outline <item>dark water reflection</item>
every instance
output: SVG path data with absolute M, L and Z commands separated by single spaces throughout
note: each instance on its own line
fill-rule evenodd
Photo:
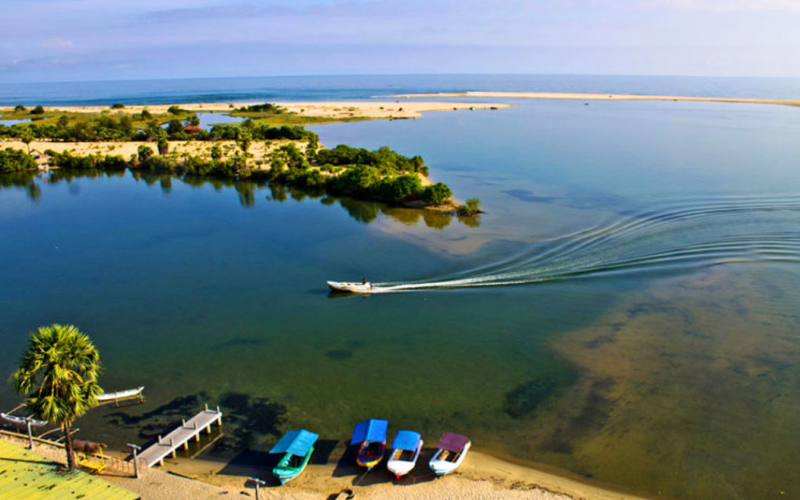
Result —
M 437 229 L 445 229 L 454 219 L 468 227 L 480 227 L 480 216 L 466 217 L 455 217 L 450 213 L 432 210 L 397 207 L 383 203 L 366 201 L 328 195 L 324 190 L 301 189 L 290 186 L 260 182 L 234 180 L 220 178 L 183 175 L 145 170 L 123 169 L 105 170 L 65 170 L 55 169 L 42 173 L 29 171 L 16 173 L 0 174 L 0 189 L 22 189 L 31 201 L 37 201 L 42 195 L 41 184 L 52 184 L 67 183 L 69 192 L 75 196 L 80 195 L 80 186 L 75 180 L 86 179 L 125 177 L 127 172 L 135 180 L 150 186 L 158 185 L 164 194 L 168 194 L 172 191 L 174 181 L 196 188 L 211 186 L 214 190 L 233 189 L 237 193 L 240 206 L 244 208 L 255 208 L 259 190 L 268 189 L 269 193 L 264 199 L 274 202 L 282 203 L 290 199 L 297 202 L 307 200 L 319 200 L 323 205 L 330 206 L 338 203 L 352 219 L 365 223 L 374 222 L 381 214 L 405 225 L 415 225 L 422 221 L 426 227 Z

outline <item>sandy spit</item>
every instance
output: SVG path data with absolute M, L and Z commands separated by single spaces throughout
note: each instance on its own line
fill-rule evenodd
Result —
M 693 101 L 765 104 L 774 104 L 794 106 L 800 106 L 800 100 L 760 99 L 752 98 L 702 97 L 651 95 L 609 94 L 577 93 L 533 92 L 499 92 L 469 91 L 471 92 L 452 93 L 414 94 L 395 95 L 389 97 L 396 98 L 423 98 L 434 97 L 441 98 L 445 97 L 452 98 L 507 98 L 579 100 L 594 101 L 602 100 L 607 101 L 613 100 L 622 101 L 640 100 L 655 101 Z
M 511 105 L 490 103 L 425 102 L 408 102 L 396 100 L 391 101 L 317 102 L 280 102 L 272 103 L 298 114 L 335 119 L 372 118 L 420 118 L 424 112 L 439 111 L 494 109 L 507 108 Z M 113 112 L 139 113 L 145 109 L 152 113 L 166 113 L 169 107 L 175 105 L 186 110 L 196 112 L 230 112 L 240 107 L 258 103 L 181 103 L 177 104 L 143 105 L 126 105 L 123 109 L 112 110 L 107 106 L 60 106 L 44 107 L 48 111 L 61 111 L 95 113 L 106 111 Z M 10 111 L 13 107 L 0 107 L 0 111 Z

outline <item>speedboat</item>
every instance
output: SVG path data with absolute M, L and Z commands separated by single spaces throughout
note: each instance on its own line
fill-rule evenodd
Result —
M 429 467 L 436 475 L 441 476 L 448 474 L 456 470 L 462 463 L 471 445 L 470 439 L 462 435 L 454 433 L 446 432 L 437 444 L 437 450 L 429 463 Z
M 407 474 L 414 468 L 423 445 L 420 433 L 414 431 L 400 430 L 397 433 L 392 443 L 392 448 L 387 465 L 387 469 L 394 474 L 398 480 L 403 476 Z
M 318 438 L 318 434 L 305 430 L 294 430 L 286 433 L 276 445 L 271 449 L 270 453 L 283 453 L 285 454 L 273 470 L 273 475 L 283 484 L 296 477 L 304 470 L 309 461 L 314 449 L 313 445 Z
M 387 420 L 373 419 L 356 424 L 350 445 L 359 445 L 357 460 L 357 464 L 370 470 L 381 461 L 385 453 L 386 439 L 388 424 Z
M 343 282 L 327 281 L 328 286 L 334 291 L 356 293 L 369 293 L 373 290 L 373 286 L 371 282 L 364 281 L 360 282 Z

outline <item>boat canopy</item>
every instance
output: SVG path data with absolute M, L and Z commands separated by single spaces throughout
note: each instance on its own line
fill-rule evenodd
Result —
M 388 425 L 388 420 L 371 419 L 357 424 L 355 427 L 353 435 L 350 443 L 351 445 L 367 441 L 385 442 Z
M 397 432 L 391 447 L 394 449 L 415 451 L 421 439 L 420 433 L 413 431 L 401 430 Z
M 464 448 L 469 441 L 470 440 L 466 437 L 457 433 L 445 432 L 437 445 L 437 449 L 443 449 L 454 453 L 458 453 L 462 452 Z
M 286 433 L 275 446 L 271 449 L 270 453 L 284 453 L 288 452 L 300 456 L 306 455 L 318 438 L 318 434 L 305 430 L 293 430 Z

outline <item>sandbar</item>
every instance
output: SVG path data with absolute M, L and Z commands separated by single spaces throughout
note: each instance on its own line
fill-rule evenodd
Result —
M 431 102 L 407 102 L 395 100 L 391 101 L 350 101 L 332 102 L 326 101 L 304 102 L 278 102 L 272 103 L 294 113 L 306 116 L 329 118 L 333 121 L 347 119 L 401 119 L 420 118 L 424 112 L 508 108 L 508 104 L 484 103 Z M 86 113 L 101 113 L 105 111 L 133 113 L 139 113 L 145 109 L 152 113 L 166 113 L 169 106 L 177 106 L 182 109 L 194 112 L 231 112 L 250 105 L 263 103 L 179 103 L 175 104 L 139 105 L 127 105 L 123 108 L 111 110 L 109 106 L 45 106 L 46 111 L 56 111 Z M 0 107 L 0 112 L 11 111 L 13 107 Z
M 388 96 L 394 98 L 485 98 L 544 99 L 567 100 L 601 101 L 692 101 L 737 103 L 770 104 L 793 106 L 800 106 L 800 100 L 721 97 L 675 96 L 659 95 L 613 94 L 581 93 L 537 92 L 503 92 L 470 91 L 466 92 L 448 93 L 407 94 Z

